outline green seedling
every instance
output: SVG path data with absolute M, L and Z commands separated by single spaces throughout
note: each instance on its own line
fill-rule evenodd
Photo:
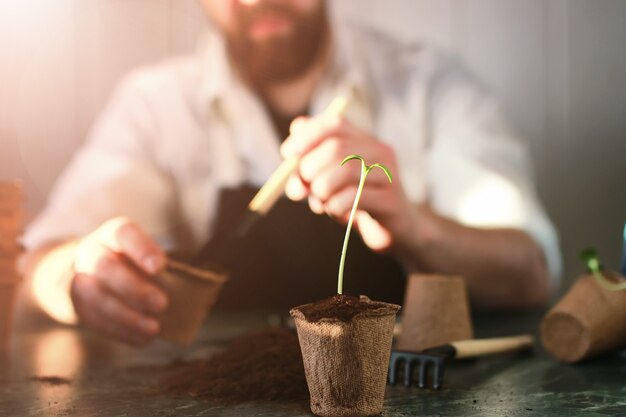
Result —
M 587 248 L 579 254 L 580 259 L 584 261 L 589 271 L 603 288 L 610 291 L 617 291 L 626 289 L 626 282 L 616 283 L 611 281 L 604 276 L 602 272 L 601 264 L 598 257 L 597 252 L 594 248 Z
M 372 169 L 376 167 L 381 169 L 387 177 L 390 183 L 392 182 L 392 176 L 390 170 L 382 164 L 376 163 L 371 165 L 367 165 L 362 157 L 358 155 L 349 155 L 341 163 L 341 167 L 347 162 L 351 160 L 357 159 L 361 161 L 361 172 L 359 184 L 353 205 L 350 214 L 344 239 L 339 268 L 337 293 L 342 296 L 343 290 L 343 279 L 346 255 L 349 238 L 358 204 L 364 187 L 366 177 Z

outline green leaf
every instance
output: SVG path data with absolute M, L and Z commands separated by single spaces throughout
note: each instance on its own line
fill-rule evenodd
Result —
M 379 163 L 374 163 L 368 167 L 368 171 L 374 168 L 375 167 L 380 168 L 386 175 L 390 183 L 392 183 L 392 175 L 389 169 L 385 166 Z
M 342 166 L 347 162 L 351 160 L 357 159 L 361 161 L 363 163 L 365 163 L 364 159 L 359 155 L 353 154 L 354 155 L 350 155 L 343 159 L 343 160 L 340 165 L 341 166 Z
M 579 253 L 580 259 L 584 261 L 588 269 L 601 287 L 609 291 L 615 291 L 626 290 L 626 282 L 622 282 L 618 283 L 611 281 L 604 276 L 601 271 L 601 264 L 598 257 L 597 251 L 593 248 L 587 248 Z
M 597 252 L 595 248 L 586 248 L 579 253 L 579 257 L 586 265 L 589 272 L 600 271 L 600 263 L 598 257 Z

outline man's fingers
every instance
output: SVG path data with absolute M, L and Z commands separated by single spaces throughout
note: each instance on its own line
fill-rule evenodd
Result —
M 395 202 L 394 194 L 385 189 L 384 185 L 379 187 L 370 185 L 366 185 L 363 190 L 360 201 L 358 206 L 361 211 L 365 211 L 376 217 L 385 217 L 393 210 L 393 206 Z M 324 211 L 331 216 L 340 219 L 345 217 L 351 211 L 357 191 L 357 185 L 352 185 L 344 188 L 337 192 L 331 197 L 324 202 Z
M 296 201 L 300 201 L 307 197 L 309 191 L 306 186 L 301 179 L 298 174 L 292 174 L 289 178 L 285 186 L 285 193 L 290 200 Z
M 334 136 L 342 136 L 349 128 L 349 124 L 342 116 L 323 114 L 312 118 L 305 119 L 301 118 L 295 119 L 290 128 L 291 134 L 282 144 L 280 150 L 283 157 L 287 158 L 296 156 L 300 157 L 316 146 L 327 137 Z
M 308 198 L 309 207 L 313 213 L 320 215 L 324 213 L 324 205 L 321 200 L 312 195 L 311 194 Z
M 147 273 L 152 275 L 158 273 L 165 267 L 166 261 L 166 257 L 164 253 L 152 239 L 144 233 L 140 227 L 128 219 L 123 217 L 119 217 L 109 221 L 99 228 L 96 233 L 100 241 L 107 247 L 115 252 L 122 253 L 132 260 L 135 265 Z
M 289 130 L 290 135 L 296 135 L 300 133 L 300 129 L 306 128 L 306 124 L 310 117 L 304 116 L 298 116 L 292 121 L 290 125 Z
M 378 221 L 370 216 L 367 212 L 361 211 L 357 211 L 356 216 L 356 226 L 365 244 L 371 249 L 376 252 L 385 252 L 392 246 L 394 239 L 389 230 L 381 225 Z
M 325 201 L 323 210 L 330 216 L 339 219 L 345 218 L 350 212 L 352 208 L 357 191 L 357 185 L 352 185 L 344 188 Z
M 91 276 L 98 281 L 100 286 L 107 289 L 136 310 L 157 313 L 162 312 L 167 306 L 168 300 L 163 290 L 156 285 L 140 270 L 123 255 L 113 251 L 94 240 L 88 240 L 80 245 L 77 250 L 74 268 L 77 273 Z
M 71 292 L 73 301 L 82 323 L 91 328 L 121 341 L 136 345 L 142 345 L 146 343 L 159 332 L 160 324 L 156 318 L 138 312 L 126 306 L 112 294 L 100 286 L 98 281 L 93 277 L 79 273 L 74 279 Z
M 311 184 L 311 191 L 323 200 L 327 199 L 333 191 L 350 183 L 358 183 L 361 170 L 360 161 L 350 161 L 341 167 L 341 161 L 348 155 L 357 153 L 365 159 L 366 163 L 378 162 L 393 168 L 394 164 L 387 162 L 389 158 L 386 145 L 371 140 L 336 137 L 329 137 L 301 158 L 298 171 L 303 180 Z M 388 180 L 382 170 L 376 168 L 369 173 L 367 180 L 368 184 L 375 184 L 388 183 Z M 329 185 L 330 189 L 325 189 L 325 185 Z
M 303 180 L 310 183 L 321 172 L 330 168 L 340 166 L 340 163 L 347 154 L 349 144 L 348 141 L 338 137 L 329 137 L 318 145 L 310 150 L 307 154 L 302 157 L 299 164 L 298 171 Z
M 159 332 L 160 324 L 156 318 L 146 313 L 158 314 L 167 307 L 167 298 L 164 292 L 149 278 L 149 274 L 156 274 L 164 267 L 166 259 L 162 251 L 137 225 L 124 218 L 116 218 L 104 224 L 94 232 L 81 240 L 76 249 L 74 264 L 76 275 L 72 281 L 71 294 L 75 309 L 82 323 L 118 340 L 136 345 L 142 345 L 146 343 Z
M 114 294 L 125 303 L 138 311 L 143 311 L 158 314 L 166 309 L 168 302 L 167 297 L 163 290 L 148 279 L 146 275 L 120 255 L 111 252 L 103 258 L 107 266 L 97 271 L 95 275 L 101 286 Z
M 342 167 L 338 165 L 329 167 L 321 172 L 314 178 L 309 187 L 311 191 L 311 194 L 323 201 L 327 201 L 336 193 L 348 186 L 356 186 L 359 182 L 360 172 L 361 168 L 356 164 L 353 166 L 346 166 Z
M 132 330 L 145 336 L 154 336 L 160 331 L 160 325 L 157 319 L 146 314 L 143 314 L 123 304 L 113 293 L 108 296 L 105 296 L 98 305 L 103 318 L 107 319 L 112 322 L 120 324 L 121 327 Z

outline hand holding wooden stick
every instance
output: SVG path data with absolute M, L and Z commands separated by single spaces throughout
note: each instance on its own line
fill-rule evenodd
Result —
M 299 157 L 291 157 L 283 161 L 261 188 L 248 205 L 249 211 L 264 215 L 269 211 L 284 192 L 286 182 L 291 174 L 297 169 L 299 162 Z M 340 95 L 335 98 L 326 109 L 324 113 L 336 115 L 344 115 L 349 102 L 349 96 Z

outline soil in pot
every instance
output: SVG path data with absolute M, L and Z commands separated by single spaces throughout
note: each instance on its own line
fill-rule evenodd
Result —
M 344 322 L 349 322 L 358 314 L 370 310 L 380 309 L 381 306 L 371 302 L 367 298 L 361 299 L 360 297 L 347 295 L 334 295 L 334 296 L 312 303 L 310 303 L 298 308 L 303 314 L 307 321 L 312 322 L 318 322 L 323 319 L 335 319 Z

